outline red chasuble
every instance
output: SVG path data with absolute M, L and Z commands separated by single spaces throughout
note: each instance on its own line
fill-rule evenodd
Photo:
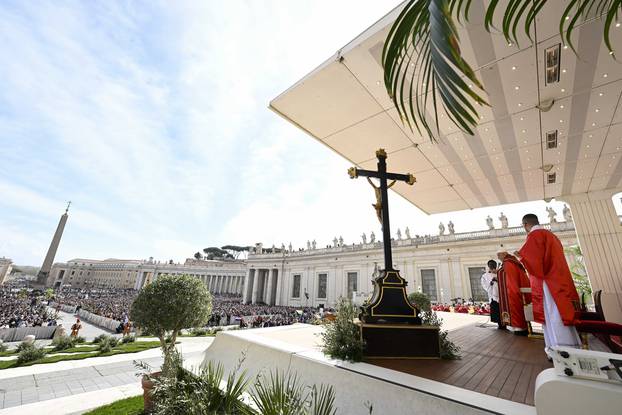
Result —
M 545 318 L 543 304 L 543 282 L 546 282 L 565 326 L 572 325 L 575 309 L 578 309 L 579 299 L 571 274 L 564 255 L 562 245 L 558 238 L 550 231 L 543 229 L 536 229 L 528 234 L 526 242 L 520 250 L 521 261 L 530 275 L 530 279 L 532 290 L 532 296 L 534 320 L 539 323 L 545 323 Z
M 507 325 L 518 328 L 527 330 L 527 323 L 524 316 L 523 295 L 520 291 L 520 288 L 526 288 L 530 287 L 529 279 L 522 265 L 516 258 L 508 255 L 503 261 L 502 266 L 498 272 L 500 305 L 502 321 Z M 529 294 L 525 294 L 525 299 L 527 303 L 531 302 L 531 298 Z

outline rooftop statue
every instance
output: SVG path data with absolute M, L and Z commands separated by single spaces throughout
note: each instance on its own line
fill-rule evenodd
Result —
M 344 242 L 343 238 L 341 235 L 339 238 L 339 246 L 343 246 Z
M 448 223 L 448 228 L 449 234 L 453 235 L 455 233 L 453 221 L 452 223 L 451 219 Z
M 333 240 L 333 247 L 337 247 L 338 245 L 338 240 L 335 236 Z
M 367 243 L 367 237 L 365 233 L 364 232 L 361 236 L 362 240 L 362 243 L 365 244 Z
M 503 212 L 501 212 L 499 219 L 500 220 L 502 229 L 507 229 L 508 227 L 508 220 L 506 216 L 505 216 Z
M 444 235 L 445 231 L 445 227 L 443 223 L 441 222 L 438 227 L 439 229 L 439 235 Z
M 564 203 L 563 214 L 564 220 L 567 222 L 572 222 L 573 220 L 570 208 L 565 204 Z
M 374 232 L 372 231 L 370 235 L 370 241 L 371 243 L 375 243 L 376 239 Z
M 549 217 L 549 222 L 552 224 L 557 222 L 556 218 L 557 214 L 553 208 L 549 206 L 546 209 L 547 212 Z
M 405 233 L 406 239 L 411 239 L 411 237 L 409 227 L 406 227 L 405 229 Z
M 312 249 L 313 249 L 315 250 L 317 245 L 316 240 L 313 240 L 312 243 Z
M 486 219 L 486 223 L 490 231 L 494 229 L 493 219 L 492 219 L 489 214 Z
M 401 240 L 402 238 L 401 230 L 398 227 L 397 232 L 397 236 L 398 240 Z

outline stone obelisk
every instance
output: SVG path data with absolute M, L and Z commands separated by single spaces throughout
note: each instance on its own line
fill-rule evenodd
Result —
M 45 285 L 49 276 L 50 271 L 53 264 L 54 260 L 68 217 L 68 210 L 71 204 L 71 201 L 69 201 L 65 213 L 61 217 L 59 223 L 55 232 L 51 243 L 41 268 L 37 276 L 37 283 L 40 284 Z

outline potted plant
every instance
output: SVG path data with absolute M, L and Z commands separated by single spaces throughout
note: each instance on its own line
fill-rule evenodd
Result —
M 151 283 L 141 290 L 131 306 L 130 315 L 131 320 L 142 330 L 153 334 L 159 339 L 164 359 L 161 371 L 149 374 L 143 376 L 142 385 L 144 390 L 145 412 L 153 410 L 153 403 L 151 399 L 151 391 L 154 386 L 153 377 L 169 375 L 174 365 L 175 342 L 180 331 L 185 328 L 197 327 L 205 325 L 210 317 L 211 309 L 211 297 L 206 287 L 199 279 L 186 275 L 165 275 L 157 278 L 155 282 Z

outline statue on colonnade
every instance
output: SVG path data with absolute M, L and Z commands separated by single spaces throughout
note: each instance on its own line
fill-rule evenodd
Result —
M 548 214 L 550 224 L 557 223 L 557 222 L 556 218 L 557 214 L 553 208 L 549 206 L 547 206 L 546 210 Z
M 494 229 L 493 219 L 492 219 L 489 214 L 486 219 L 486 223 L 490 231 Z
M 448 223 L 448 230 L 450 235 L 453 235 L 455 232 L 454 225 L 452 221 L 450 220 Z
M 370 243 L 375 243 L 376 238 L 374 232 L 372 231 L 370 235 Z
M 505 216 L 503 212 L 501 212 L 499 219 L 500 220 L 502 229 L 507 229 L 508 227 L 508 220 L 506 216 Z
M 363 244 L 366 244 L 367 242 L 367 237 L 365 233 L 364 232 L 361 236 Z
M 438 227 L 439 229 L 439 235 L 444 235 L 445 231 L 445 227 L 443 223 L 441 221 Z
M 400 229 L 398 227 L 397 232 L 397 236 L 398 240 L 401 240 L 402 238 L 402 234 Z
M 406 239 L 411 239 L 411 237 L 409 227 L 406 227 L 405 229 L 405 233 Z
M 569 207 L 565 204 L 564 205 L 563 212 L 563 216 L 566 222 L 572 222 L 573 220 L 571 212 Z

